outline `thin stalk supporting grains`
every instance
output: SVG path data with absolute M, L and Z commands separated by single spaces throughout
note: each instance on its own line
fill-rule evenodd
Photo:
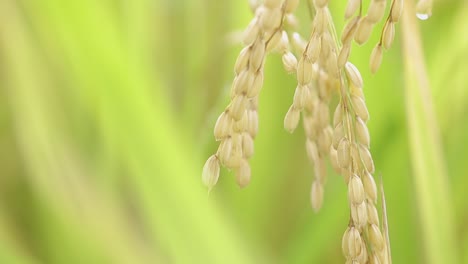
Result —
M 362 0 L 348 0 L 344 16 L 347 22 L 338 37 L 333 18 L 328 5 L 328 0 L 308 0 L 312 21 L 309 37 L 303 38 L 297 31 L 298 22 L 293 13 L 299 5 L 299 0 L 267 0 L 263 1 L 250 1 L 250 6 L 255 15 L 245 30 L 243 40 L 244 47 L 241 51 L 234 66 L 235 77 L 231 89 L 231 101 L 219 117 L 214 128 L 215 139 L 220 142 L 218 149 L 206 162 L 202 174 L 203 183 L 211 190 L 218 180 L 221 166 L 235 171 L 237 184 L 242 188 L 250 183 L 251 169 L 248 161 L 254 153 L 254 140 L 258 131 L 258 97 L 263 84 L 265 59 L 272 51 L 281 54 L 285 72 L 295 75 L 297 83 L 291 105 L 285 115 L 283 128 L 292 134 L 302 120 L 306 137 L 305 146 L 307 155 L 314 167 L 315 176 L 311 186 L 311 205 L 316 212 L 322 207 L 328 159 L 336 172 L 342 175 L 347 186 L 350 215 L 349 222 L 342 239 L 342 250 L 347 263 L 391 263 L 390 248 L 385 217 L 382 224 L 376 207 L 379 194 L 374 177 L 375 168 L 370 149 L 371 143 L 367 123 L 370 117 L 363 90 L 364 82 L 357 67 L 349 61 L 352 43 L 363 45 L 368 41 L 375 27 L 385 17 L 386 7 L 390 5 L 379 40 L 370 56 L 370 71 L 375 74 L 382 62 L 383 52 L 391 47 L 394 40 L 396 24 L 399 20 L 403 9 L 403 0 L 369 0 L 368 9 L 364 13 Z M 421 0 L 419 5 L 430 11 L 430 1 Z M 332 105 L 334 96 L 339 99 L 338 105 Z

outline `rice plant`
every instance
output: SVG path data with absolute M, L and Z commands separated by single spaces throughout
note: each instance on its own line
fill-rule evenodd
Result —
M 468 37 L 465 30 L 468 7 L 464 1 L 394 0 L 343 1 L 315 0 L 252 0 L 248 1 L 180 0 L 63 1 L 59 0 L 1 0 L 0 11 L 0 263 L 464 263 L 468 261 L 467 205 L 465 195 L 467 168 L 464 159 L 467 140 L 465 129 Z

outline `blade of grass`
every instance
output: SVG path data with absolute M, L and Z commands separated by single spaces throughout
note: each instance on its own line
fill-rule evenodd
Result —
M 414 2 L 405 0 L 405 7 L 402 24 L 403 34 L 403 46 L 405 61 L 405 99 L 409 134 L 409 138 L 416 200 L 422 232 L 422 241 L 426 263 L 457 263 L 458 252 L 455 242 L 454 224 L 451 198 L 443 156 L 443 152 L 440 141 L 439 133 L 429 87 L 429 83 L 426 71 L 420 33 L 415 15 Z
M 14 113 L 18 140 L 27 165 L 32 186 L 37 194 L 43 209 L 38 211 L 39 225 L 38 233 L 43 235 L 35 238 L 42 242 L 39 246 L 45 254 L 44 258 L 53 262 L 76 261 L 86 259 L 86 262 L 107 261 L 111 258 L 113 263 L 130 263 L 134 261 L 145 263 L 146 253 L 135 243 L 127 243 L 133 240 L 115 207 L 100 194 L 85 182 L 83 176 L 89 174 L 83 171 L 84 167 L 79 162 L 60 130 L 60 120 L 53 110 L 56 102 L 50 98 L 51 86 L 47 81 L 50 77 L 43 61 L 38 58 L 40 53 L 31 38 L 26 32 L 24 23 L 15 2 L 3 1 L 1 5 L 3 24 L 8 24 L 8 28 L 2 28 L 0 38 L 4 52 L 6 66 L 9 70 L 9 94 L 12 99 L 11 104 Z M 63 247 L 65 251 L 56 251 L 57 246 Z M 116 251 L 120 252 L 119 256 L 112 253 Z M 81 248 L 80 252 L 72 249 Z

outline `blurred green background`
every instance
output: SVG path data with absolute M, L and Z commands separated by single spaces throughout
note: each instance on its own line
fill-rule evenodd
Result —
M 345 263 L 341 251 L 341 238 L 349 219 L 345 182 L 330 169 L 323 209 L 317 214 L 312 212 L 309 202 L 310 187 L 313 179 L 313 168 L 307 160 L 302 129 L 291 135 L 283 130 L 283 118 L 293 98 L 296 78 L 283 72 L 280 55 L 272 54 L 266 64 L 265 84 L 260 99 L 260 130 L 255 142 L 255 154 L 252 160 L 252 182 L 247 188 L 239 190 L 231 172 L 223 170 L 220 180 L 209 196 L 201 181 L 201 171 L 206 158 L 216 150 L 212 129 L 218 115 L 228 102 L 235 59 L 241 48 L 237 38 L 252 17 L 247 1 L 189 0 L 0 0 L 0 263 Z M 426 21 L 414 21 L 421 34 L 413 30 L 409 43 L 420 43 L 419 50 L 424 53 L 424 61 L 404 53 L 402 30 L 406 21 L 398 23 L 395 46 L 385 54 L 382 66 L 377 74 L 371 75 L 368 66 L 369 56 L 383 24 L 378 24 L 368 45 L 353 48 L 351 60 L 362 72 L 371 119 L 369 123 L 377 181 L 384 180 L 393 263 L 468 263 L 468 204 L 466 196 L 468 169 L 467 157 L 468 67 L 467 1 L 436 1 L 432 17 Z M 342 27 L 345 2 L 330 1 L 338 32 Z M 303 0 L 297 13 L 301 23 L 300 33 L 307 38 L 310 20 Z M 427 69 L 429 86 L 422 84 L 413 72 Z M 432 100 L 435 114 L 425 108 Z

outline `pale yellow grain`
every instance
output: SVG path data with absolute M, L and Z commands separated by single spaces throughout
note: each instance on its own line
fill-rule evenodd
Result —
M 364 17 L 359 21 L 358 26 L 356 32 L 354 36 L 354 39 L 357 44 L 361 45 L 368 41 L 372 32 L 372 31 L 374 24 L 367 19 L 367 17 Z
M 390 49 L 392 44 L 394 40 L 395 32 L 395 24 L 389 21 L 385 24 L 385 26 L 383 32 L 382 39 L 383 47 L 388 50 L 389 49 Z
M 379 228 L 375 225 L 373 224 L 368 226 L 368 231 L 370 243 L 379 251 L 383 250 L 385 245 L 384 240 Z
M 287 132 L 291 133 L 295 132 L 294 131 L 297 127 L 299 123 L 300 117 L 300 111 L 292 106 L 291 106 L 288 111 L 285 117 L 284 122 L 284 127 Z
M 300 0 L 289 0 L 285 1 L 285 12 L 288 13 L 293 13 L 297 8 L 299 4 Z
M 345 19 L 349 19 L 357 11 L 360 6 L 361 1 L 359 0 L 348 0 L 347 5 L 345 11 Z
M 346 138 L 342 138 L 339 144 L 337 149 L 338 163 L 341 168 L 347 168 L 349 167 L 351 163 L 350 146 L 349 140 Z
M 403 9 L 403 0 L 393 0 L 393 3 L 390 16 L 392 22 L 398 22 L 401 17 L 401 16 Z
M 264 75 L 263 70 L 260 70 L 255 73 L 253 82 L 250 88 L 251 89 L 248 89 L 246 94 L 247 98 L 253 98 L 258 96 L 263 86 L 264 79 Z
M 214 131 L 214 136 L 217 141 L 221 140 L 228 136 L 232 128 L 232 118 L 225 112 L 223 112 L 218 118 L 215 124 Z
M 258 36 L 260 31 L 260 27 L 258 23 L 258 19 L 257 18 L 253 18 L 245 30 L 243 34 L 243 43 L 246 47 L 247 46 L 251 44 L 256 40 Z
M 353 227 L 352 227 L 349 232 L 348 237 L 348 248 L 349 255 L 351 259 L 356 259 L 361 253 L 361 251 L 365 245 L 362 242 L 360 234 L 357 228 Z
M 369 199 L 375 203 L 377 200 L 377 189 L 375 181 L 372 175 L 368 172 L 364 172 L 362 176 L 361 176 L 363 181 L 364 189 Z
M 314 181 L 312 185 L 310 198 L 312 207 L 315 212 L 319 211 L 322 206 L 323 202 L 323 198 L 324 194 L 323 186 L 318 181 Z
M 244 188 L 250 183 L 251 177 L 251 169 L 249 164 L 247 160 L 245 159 L 241 159 L 240 164 L 240 165 L 235 171 L 236 181 L 240 188 Z
M 234 68 L 236 74 L 238 74 L 246 68 L 248 64 L 248 61 L 250 57 L 250 51 L 251 47 L 249 46 L 247 46 L 242 49 L 236 60 Z
M 253 156 L 254 152 L 254 144 L 252 136 L 248 133 L 244 132 L 243 134 L 242 132 L 242 143 L 243 157 L 247 159 L 251 158 Z
M 208 158 L 203 168 L 202 177 L 203 184 L 210 190 L 215 186 L 219 178 L 220 170 L 220 164 L 218 159 L 216 155 L 213 155 Z
M 365 194 L 363 184 L 361 180 L 357 175 L 353 175 L 350 179 L 350 180 L 348 184 L 348 197 L 349 201 L 353 204 L 361 204 L 364 200 L 365 198 Z
M 289 52 L 288 52 L 284 54 L 283 53 L 282 59 L 283 65 L 286 72 L 291 73 L 295 73 L 297 70 L 297 66 L 298 62 L 296 58 L 293 53 Z
M 360 117 L 364 122 L 367 122 L 369 118 L 369 113 L 366 105 L 364 100 L 360 97 L 355 95 L 352 95 L 351 98 L 353 109 L 356 115 Z
M 343 44 L 350 43 L 353 38 L 357 28 L 358 23 L 360 18 L 358 17 L 354 17 L 354 18 L 347 22 L 342 32 L 341 37 L 341 41 Z
M 355 127 L 356 137 L 357 141 L 366 146 L 367 147 L 371 146 L 370 145 L 370 137 L 368 129 L 366 125 L 363 120 L 359 117 L 356 118 Z
M 355 65 L 350 62 L 347 62 L 345 65 L 345 72 L 348 79 L 354 86 L 358 88 L 362 88 L 363 86 L 363 80 L 361 75 L 359 71 Z
M 370 22 L 374 24 L 379 22 L 383 17 L 385 13 L 386 3 L 387 3 L 386 0 L 372 0 L 369 6 L 367 14 L 367 17 Z
M 371 73 L 375 74 L 379 68 L 382 62 L 383 55 L 383 51 L 382 46 L 379 42 L 374 48 L 371 54 L 370 61 L 370 67 Z

